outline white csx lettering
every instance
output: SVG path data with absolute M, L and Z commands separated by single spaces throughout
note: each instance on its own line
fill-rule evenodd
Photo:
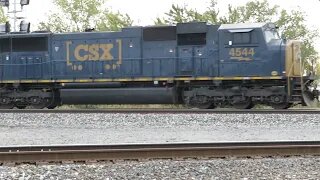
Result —
M 92 45 L 85 44 L 81 44 L 77 46 L 76 47 L 74 51 L 74 56 L 76 60 L 81 61 L 86 61 L 91 60 L 89 61 L 108 60 L 113 60 L 114 58 L 111 54 L 111 49 L 115 46 L 112 44 L 90 44 Z M 102 53 L 100 53 L 100 48 L 102 51 Z

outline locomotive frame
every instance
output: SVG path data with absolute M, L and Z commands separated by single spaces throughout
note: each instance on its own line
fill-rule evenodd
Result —
M 0 108 L 9 109 L 16 107 L 22 109 L 28 107 L 39 109 L 46 108 L 51 109 L 64 104 L 185 104 L 190 107 L 205 108 L 204 109 L 229 106 L 241 109 L 250 109 L 256 104 L 270 105 L 277 109 L 286 109 L 295 104 L 309 105 L 313 100 L 318 98 L 319 94 L 317 90 L 311 90 L 311 85 L 314 80 L 313 76 L 304 76 L 300 50 L 301 42 L 282 40 L 276 36 L 276 27 L 271 23 L 208 25 L 204 23 L 182 23 L 175 26 L 130 27 L 118 32 L 93 32 L 54 34 L 47 32 L 25 33 L 7 33 L 0 35 Z

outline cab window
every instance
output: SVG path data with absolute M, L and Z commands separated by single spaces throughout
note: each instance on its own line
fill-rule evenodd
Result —
M 268 43 L 271 41 L 276 39 L 280 39 L 279 35 L 278 35 L 277 31 L 271 30 L 267 30 L 264 32 L 266 41 Z
M 233 43 L 236 44 L 250 44 L 251 42 L 250 32 L 245 32 L 243 33 L 233 33 Z
M 225 45 L 228 45 L 230 41 L 231 41 L 233 45 L 243 45 L 254 44 L 258 44 L 257 31 L 256 31 L 253 29 L 238 29 L 236 30 L 229 30 L 226 32 L 225 33 Z

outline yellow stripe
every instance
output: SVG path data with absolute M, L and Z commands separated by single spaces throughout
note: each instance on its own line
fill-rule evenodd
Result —
M 224 80 L 224 78 L 222 77 L 218 77 L 210 79 L 211 80 Z
M 283 77 L 279 76 L 272 76 L 268 77 L 199 77 L 195 78 L 191 77 L 168 78 L 140 78 L 125 78 L 105 79 L 79 79 L 73 80 L 69 79 L 55 80 L 24 80 L 18 81 L 20 80 L 14 80 L 0 81 L 0 83 L 53 83 L 55 82 L 62 83 L 81 82 L 79 83 L 90 82 L 120 82 L 141 81 L 174 81 L 172 80 L 179 81 L 191 81 L 195 80 L 199 81 L 218 80 L 268 80 L 273 79 L 271 80 L 279 79 L 283 79 Z
M 24 83 L 37 83 L 37 81 L 35 80 L 22 80 L 19 82 Z
M 8 80 L 4 81 L 1 81 L 1 83 L 19 83 L 19 81 L 13 80 Z
M 83 83 L 88 82 L 93 82 L 93 80 L 87 79 L 78 79 L 73 82 L 78 82 L 82 83 L 83 81 Z
M 232 77 L 231 80 L 241 80 L 248 79 L 250 78 L 240 77 Z
M 151 78 L 134 78 L 133 81 L 152 81 L 155 79 Z
M 0 83 L 48 83 L 52 81 L 49 80 L 38 80 L 40 81 L 36 80 L 6 80 L 4 81 L 0 81 Z
M 112 82 L 114 80 L 110 79 L 95 79 L 94 82 Z
M 38 80 L 39 83 L 48 83 L 55 82 L 53 80 Z
M 134 79 L 124 78 L 120 78 L 118 79 L 113 79 L 113 81 L 125 82 L 132 81 Z
M 211 80 L 213 78 L 207 77 L 199 77 L 197 78 L 195 79 L 197 80 L 201 80 L 199 81 L 206 80 Z
M 155 78 L 152 80 L 157 81 L 172 81 L 175 79 L 173 78 Z
M 181 80 L 186 81 L 191 80 L 195 80 L 195 78 L 185 78 L 181 77 L 179 78 L 174 78 L 174 80 Z
M 68 82 L 74 82 L 74 80 L 55 80 L 55 82 L 65 83 Z
M 253 77 L 249 79 L 256 80 L 263 80 L 263 77 Z M 265 78 L 268 79 L 270 78 Z
M 277 77 L 270 77 L 270 79 L 283 79 L 283 77 L 279 76 Z

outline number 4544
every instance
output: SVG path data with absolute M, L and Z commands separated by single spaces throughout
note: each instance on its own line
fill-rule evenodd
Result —
M 255 52 L 254 48 L 231 48 L 229 52 L 229 55 L 232 57 L 246 57 L 251 56 L 253 57 L 255 53 Z

